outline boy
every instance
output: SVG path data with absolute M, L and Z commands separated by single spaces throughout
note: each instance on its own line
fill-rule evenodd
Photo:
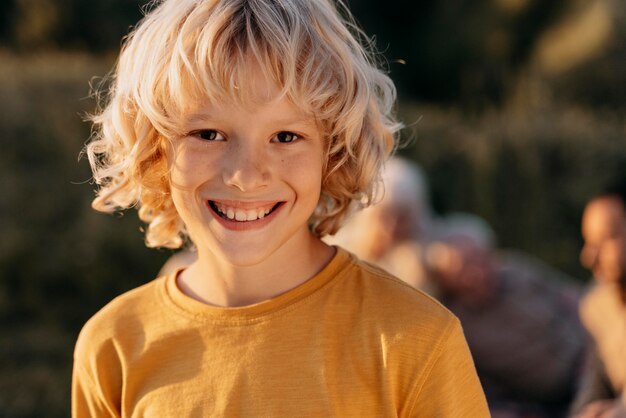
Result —
M 190 241 L 198 251 L 196 263 L 118 297 L 87 322 L 76 344 L 73 383 L 73 416 L 356 416 L 488 416 L 486 405 L 458 320 L 434 301 L 382 271 L 361 263 L 347 251 L 325 245 L 318 237 L 335 232 L 354 204 L 368 201 L 381 166 L 393 149 L 393 137 L 399 126 L 390 115 L 395 93 L 391 80 L 376 67 L 329 0 L 166 0 L 149 13 L 128 39 L 121 54 L 107 107 L 95 118 L 99 134 L 86 148 L 100 190 L 93 207 L 107 212 L 138 205 L 140 218 L 147 223 L 147 246 L 178 247 Z

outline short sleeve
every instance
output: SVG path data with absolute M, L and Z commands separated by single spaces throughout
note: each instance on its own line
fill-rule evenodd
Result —
M 72 379 L 72 418 L 103 417 L 119 417 L 119 415 L 105 398 L 101 394 L 84 371 L 75 364 Z
M 475 367 L 459 322 L 456 318 L 450 324 L 436 349 L 428 372 L 420 387 L 417 388 L 418 393 L 411 411 L 410 416 L 415 417 L 430 417 L 481 418 L 490 416 L 484 393 L 476 373 Z
M 111 340 L 104 343 L 94 336 L 96 330 L 88 323 L 80 333 L 74 352 L 74 361 L 72 377 L 72 396 L 71 406 L 73 418 L 94 417 L 103 418 L 120 416 L 121 368 Z

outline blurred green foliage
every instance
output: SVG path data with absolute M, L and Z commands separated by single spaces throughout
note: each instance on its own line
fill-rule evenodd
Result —
M 2 193 L 0 201 L 0 273 L 0 417 L 68 417 L 72 349 L 78 331 L 86 319 L 116 295 L 152 278 L 171 252 L 148 250 L 143 244 L 139 223 L 134 213 L 111 216 L 97 213 L 89 206 L 93 195 L 88 164 L 77 156 L 90 133 L 90 127 L 82 121 L 85 112 L 93 110 L 95 102 L 89 98 L 88 82 L 93 75 L 106 73 L 113 60 L 84 55 L 56 53 L 21 57 L 5 54 L 0 57 L 0 131 L 0 182 Z
M 120 40 L 141 17 L 141 8 L 148 2 L 144 0 L 105 0 L 93 1 L 71 0 L 3 0 L 0 4 L 0 22 L 4 23 L 0 32 L 0 40 L 12 50 L 23 52 L 53 48 L 82 50 L 94 52 L 101 52 L 119 48 Z
M 370 0 L 346 1 L 369 36 L 374 36 L 377 48 L 382 51 L 390 62 L 389 66 L 403 98 L 434 101 L 481 108 L 489 104 L 502 105 L 510 95 L 519 73 L 525 70 L 542 35 L 567 14 L 599 1 L 608 2 L 612 0 L 463 0 L 427 1 L 397 0 L 390 4 Z M 44 50 L 55 48 L 89 51 L 93 53 L 116 52 L 119 48 L 121 39 L 142 16 L 142 12 L 153 3 L 146 0 L 4 0 L 0 4 L 0 44 L 16 52 Z M 623 6 L 614 6 L 613 14 L 623 13 Z M 596 83 L 610 76 L 606 73 L 595 78 Z M 609 67 L 621 58 L 613 57 Z M 625 34 L 623 27 L 615 39 Z M 626 65 L 622 53 L 621 70 Z M 624 51 L 622 45 L 617 54 Z
M 466 211 L 482 215 L 495 227 L 501 245 L 526 250 L 583 281 L 587 274 L 578 265 L 580 213 L 586 200 L 621 175 L 626 159 L 625 34 L 624 5 L 616 1 L 543 0 L 460 0 L 375 2 L 352 0 L 350 5 L 361 23 L 387 57 L 389 69 L 400 90 L 402 119 L 409 125 L 404 136 L 413 137 L 412 145 L 401 152 L 422 164 L 428 173 L 435 207 L 439 212 Z M 93 194 L 88 164 L 77 157 L 91 130 L 83 118 L 96 104 L 89 94 L 89 80 L 106 74 L 113 64 L 121 39 L 141 16 L 142 0 L 5 0 L 0 3 L 0 197 L 0 294 L 0 417 L 68 417 L 72 349 L 78 331 L 86 319 L 117 294 L 152 279 L 170 252 L 146 249 L 135 212 L 111 216 L 96 213 L 89 205 Z M 615 20 L 611 39 L 596 52 L 566 71 L 552 72 L 543 69 L 536 51 L 552 28 L 593 2 L 608 5 Z
M 579 229 L 583 206 L 590 197 L 617 182 L 626 182 L 626 142 L 624 137 L 626 125 L 623 116 L 614 112 L 602 113 L 565 105 L 524 113 L 502 110 L 485 112 L 472 118 L 454 109 L 443 110 L 439 107 L 405 105 L 402 111 L 405 121 L 420 119 L 413 129 L 415 138 L 414 145 L 404 153 L 420 162 L 428 174 L 432 192 L 433 204 L 439 213 L 462 211 L 475 213 L 483 217 L 494 227 L 500 246 L 525 250 L 547 261 L 582 281 L 587 275 L 578 262 L 578 253 L 582 245 Z

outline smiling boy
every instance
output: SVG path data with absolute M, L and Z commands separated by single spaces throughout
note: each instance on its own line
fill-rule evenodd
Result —
M 279 94 L 280 90 L 260 75 L 261 71 L 253 71 L 249 88 L 258 89 L 254 101 L 261 104 L 245 106 L 225 102 L 217 106 L 205 105 L 200 114 L 192 116 L 184 130 L 189 132 L 174 145 L 170 174 L 172 199 L 198 252 L 198 260 L 179 274 L 178 282 L 182 289 L 206 303 L 218 306 L 239 306 L 262 302 L 295 287 L 314 275 L 328 263 L 334 251 L 309 232 L 308 221 L 319 202 L 325 153 L 324 137 L 312 115 L 305 113 Z M 217 280 L 205 280 L 210 276 Z
M 94 207 L 105 212 L 138 206 L 140 218 L 147 223 L 147 246 L 174 248 L 192 242 L 199 256 L 193 264 L 118 297 L 90 319 L 81 332 L 75 350 L 72 409 L 74 417 L 93 416 L 359 416 L 488 416 L 486 404 L 458 320 L 438 303 L 385 272 L 363 263 L 341 248 L 326 246 L 319 237 L 334 233 L 354 207 L 371 201 L 380 169 L 394 148 L 394 135 L 399 127 L 391 113 L 395 95 L 393 84 L 353 36 L 348 10 L 325 0 L 166 0 L 154 8 L 132 33 L 123 48 L 107 105 L 94 119 L 98 135 L 86 148 L 99 189 Z

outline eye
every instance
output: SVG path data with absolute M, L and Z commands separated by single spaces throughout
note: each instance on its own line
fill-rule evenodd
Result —
M 205 141 L 222 141 L 226 139 L 221 133 L 216 130 L 208 129 L 203 130 L 199 130 L 191 132 L 187 135 L 193 136 Z
M 282 131 L 278 133 L 272 138 L 271 142 L 286 143 L 290 143 L 302 138 L 300 136 L 292 132 L 286 131 Z

